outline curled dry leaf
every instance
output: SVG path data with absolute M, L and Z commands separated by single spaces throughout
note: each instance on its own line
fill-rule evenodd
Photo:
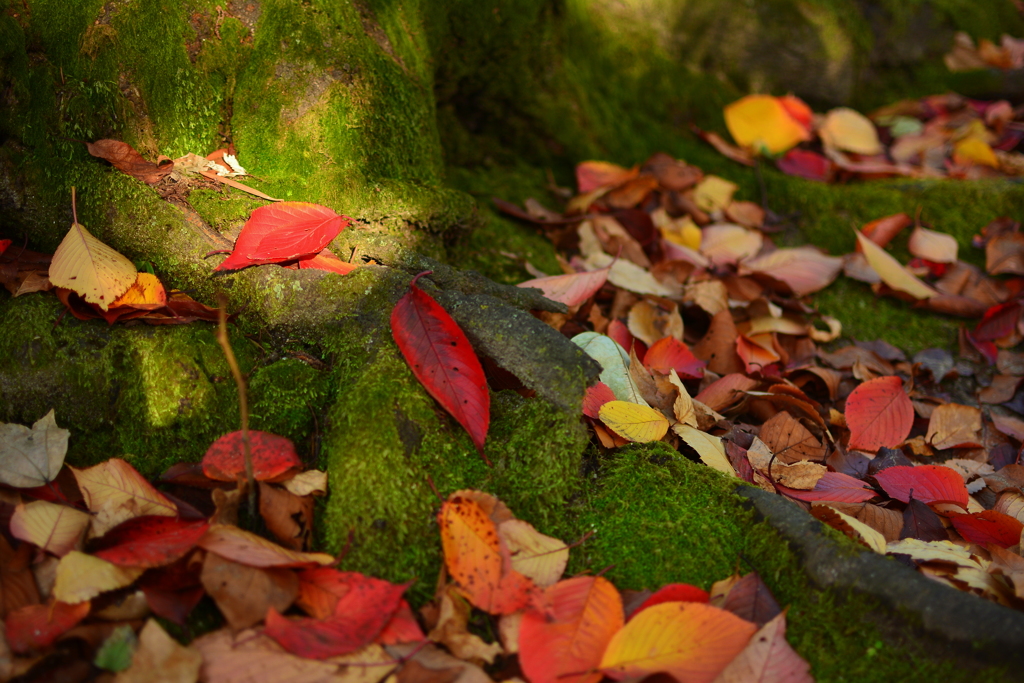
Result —
M 144 157 L 132 147 L 126 143 L 110 139 L 102 139 L 86 144 L 90 155 L 106 160 L 119 170 L 149 185 L 158 183 L 174 169 L 174 162 L 166 158 L 158 163 L 146 161 Z

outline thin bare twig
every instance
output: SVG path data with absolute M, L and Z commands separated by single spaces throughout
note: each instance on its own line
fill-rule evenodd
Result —
M 218 292 L 219 322 L 216 336 L 225 356 L 237 386 L 239 401 L 245 472 L 247 478 L 249 513 L 251 518 L 255 518 L 256 512 L 256 494 L 248 425 L 249 417 L 246 385 L 230 343 L 227 327 L 227 311 L 228 297 L 222 292 Z

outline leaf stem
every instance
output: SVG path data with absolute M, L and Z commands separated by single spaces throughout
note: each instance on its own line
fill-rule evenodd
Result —
M 228 300 L 226 294 L 219 291 L 217 295 L 219 307 L 218 314 L 219 322 L 216 336 L 225 356 L 236 383 L 239 399 L 241 426 L 245 471 L 247 481 L 249 512 L 251 518 L 255 518 L 256 512 L 256 492 L 248 426 L 249 417 L 247 401 L 247 392 L 246 385 L 230 343 L 227 327 L 227 308 Z
M 76 225 L 78 223 L 77 219 L 76 200 L 76 189 L 73 185 L 71 188 L 72 209 L 73 215 L 73 221 Z

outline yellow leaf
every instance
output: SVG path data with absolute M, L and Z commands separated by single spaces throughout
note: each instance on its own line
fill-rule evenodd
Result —
M 536 585 L 544 587 L 554 584 L 561 578 L 569 558 L 569 548 L 563 541 L 540 533 L 529 523 L 517 518 L 500 523 L 498 527 L 498 534 L 504 541 L 509 550 L 513 569 L 533 580 Z
M 673 409 L 676 420 L 680 423 L 694 427 L 698 426 L 696 411 L 693 401 L 674 368 L 669 372 L 669 382 L 675 386 L 678 390 L 678 395 L 675 400 L 673 405 Z
M 94 466 L 83 470 L 70 468 L 81 490 L 88 508 L 95 516 L 92 521 L 92 536 L 100 536 L 127 519 L 145 515 L 177 516 L 178 508 L 160 493 L 127 462 L 116 457 Z
M 60 505 L 43 500 L 37 500 L 29 503 L 17 505 L 10 521 L 10 531 L 15 537 L 29 542 L 54 555 L 61 557 L 74 548 L 91 521 L 87 513 L 65 505 Z
M 954 144 L 954 160 L 963 164 L 978 164 L 998 168 L 999 163 L 994 151 L 988 143 L 976 136 L 970 136 L 960 140 Z
M 608 402 L 601 406 L 599 416 L 602 422 L 620 436 L 630 441 L 644 443 L 660 440 L 667 432 L 669 425 L 668 421 L 660 412 L 649 407 L 624 401 L 617 400 Z
M 936 263 L 953 263 L 957 261 L 958 253 L 958 244 L 955 238 L 951 235 L 923 228 L 918 226 L 909 237 L 908 249 L 912 255 Z
M 883 249 L 859 232 L 855 230 L 860 247 L 871 268 L 875 271 L 884 283 L 893 289 L 904 292 L 918 299 L 926 299 L 936 296 L 936 292 L 922 281 L 908 271 L 897 261 Z
M 79 294 L 87 302 L 96 304 L 105 312 L 111 303 L 127 291 L 137 279 L 137 271 L 132 262 L 90 234 L 82 224 L 74 223 L 54 254 L 49 270 L 49 279 L 55 286 L 67 288 Z
M 56 600 L 70 604 L 76 604 L 90 599 L 101 593 L 125 587 L 134 582 L 146 569 L 139 567 L 120 567 L 100 558 L 77 551 L 71 551 L 60 560 L 57 567 L 53 595 Z
M 738 190 L 738 185 L 715 175 L 708 175 L 694 188 L 694 199 L 700 209 L 709 212 L 725 209 L 732 201 L 732 196 Z
M 707 226 L 703 231 L 701 253 L 710 260 L 718 264 L 728 263 L 732 264 L 757 254 L 763 246 L 763 234 L 757 230 L 751 230 L 738 225 L 722 223 Z
M 636 614 L 612 639 L 604 653 L 600 666 L 601 670 L 615 678 L 639 678 L 658 672 L 667 673 L 676 680 L 691 683 L 710 683 L 746 646 L 757 628 L 754 624 L 722 609 L 701 603 L 668 602 L 650 606 Z
M 860 540 L 869 548 L 875 552 L 884 555 L 886 554 L 886 539 L 879 531 L 859 520 L 827 504 L 815 503 L 812 507 L 812 515 L 852 537 Z M 824 507 L 826 511 L 819 509 Z
M 724 112 L 725 121 L 731 135 L 739 146 L 773 154 L 783 153 L 802 141 L 810 139 L 810 133 L 789 114 L 778 98 L 766 95 L 749 95 L 725 107 Z
M 828 146 L 845 151 L 868 155 L 880 154 L 882 150 L 874 125 L 866 117 L 852 109 L 841 107 L 832 110 L 828 113 L 818 131 L 823 142 Z
M 658 226 L 663 238 L 675 244 L 694 250 L 699 250 L 703 233 L 688 214 L 678 219 L 670 219 Z
M 720 438 L 706 433 L 686 424 L 679 423 L 673 426 L 673 431 L 682 438 L 684 442 L 696 451 L 702 462 L 706 465 L 723 473 L 733 476 L 737 476 L 735 470 L 729 461 L 725 453 L 724 447 Z

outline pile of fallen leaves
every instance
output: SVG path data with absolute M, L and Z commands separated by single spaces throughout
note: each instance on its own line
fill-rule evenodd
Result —
M 213 443 L 200 464 L 177 464 L 162 476 L 159 490 L 123 460 L 116 458 L 83 470 L 63 465 L 69 432 L 58 427 L 52 411 L 31 427 L 0 424 L 0 504 L 6 531 L 0 535 L 5 639 L 0 637 L 0 680 L 75 682 L 89 680 L 172 683 L 309 680 L 347 682 L 491 681 L 484 665 L 500 680 L 559 681 L 637 678 L 661 671 L 681 680 L 728 683 L 783 669 L 793 681 L 810 681 L 808 666 L 785 641 L 785 615 L 757 574 L 727 578 L 706 591 L 684 584 L 670 584 L 655 592 L 621 592 L 601 576 L 562 577 L 571 550 L 564 542 L 541 534 L 490 494 L 469 490 L 452 493 L 437 513 L 445 562 L 435 599 L 414 616 L 402 593 L 409 587 L 335 568 L 342 559 L 307 551 L 313 526 L 313 496 L 326 493 L 326 474 L 303 470 L 290 440 L 266 432 L 249 432 L 254 480 L 258 481 L 260 518 L 277 543 L 238 527 L 238 505 L 245 488 L 243 433 L 234 431 Z M 227 625 L 182 646 L 169 636 L 155 616 L 182 627 L 204 595 L 215 604 Z M 486 617 L 498 639 L 487 643 L 470 624 Z
M 784 173 L 824 182 L 838 182 L 854 178 L 919 177 L 977 178 L 1024 175 L 1024 154 L 1017 150 L 1024 136 L 1024 110 L 1005 100 L 990 102 L 968 99 L 952 92 L 913 100 L 904 100 L 871 113 L 869 117 L 847 107 L 835 108 L 823 115 L 815 113 L 796 96 L 749 95 L 725 107 L 725 123 L 736 144 L 731 144 L 715 133 L 694 129 L 696 133 L 730 159 L 752 167 L 758 154 L 776 157 L 776 166 Z
M 1024 607 L 1024 560 L 1019 553 L 1024 517 L 1024 467 L 1018 463 L 1024 425 L 1019 387 L 1024 377 L 1024 356 L 1009 350 L 1022 340 L 1021 279 L 997 280 L 958 260 L 955 239 L 917 224 L 909 242 L 915 260 L 905 267 L 883 249 L 892 236 L 915 222 L 903 214 L 874 221 L 857 233 L 859 251 L 839 259 L 810 247 L 777 248 L 762 230 L 765 212 L 752 203 L 733 200 L 734 185 L 664 155 L 655 155 L 640 168 L 626 169 L 602 162 L 584 162 L 577 169 L 578 192 L 559 215 L 530 200 L 523 209 L 498 201 L 499 209 L 540 226 L 566 255 L 563 273 L 522 282 L 569 307 L 566 314 L 538 314 L 602 364 L 600 382 L 589 388 L 582 410 L 602 448 L 662 440 L 721 472 L 791 499 L 878 553 L 899 556 L 933 578 L 1013 607 Z M 935 348 L 910 359 L 885 342 L 862 342 L 827 352 L 816 345 L 839 337 L 839 322 L 819 316 L 800 297 L 825 287 L 842 271 L 873 283 L 877 293 L 896 295 L 932 310 L 984 317 L 973 330 L 962 329 L 961 355 L 999 365 L 996 376 L 982 366 L 978 396 L 953 400 L 941 382 L 978 367 Z M 1024 276 L 1019 225 L 1003 218 L 986 227 L 977 244 L 986 248 L 990 272 Z

